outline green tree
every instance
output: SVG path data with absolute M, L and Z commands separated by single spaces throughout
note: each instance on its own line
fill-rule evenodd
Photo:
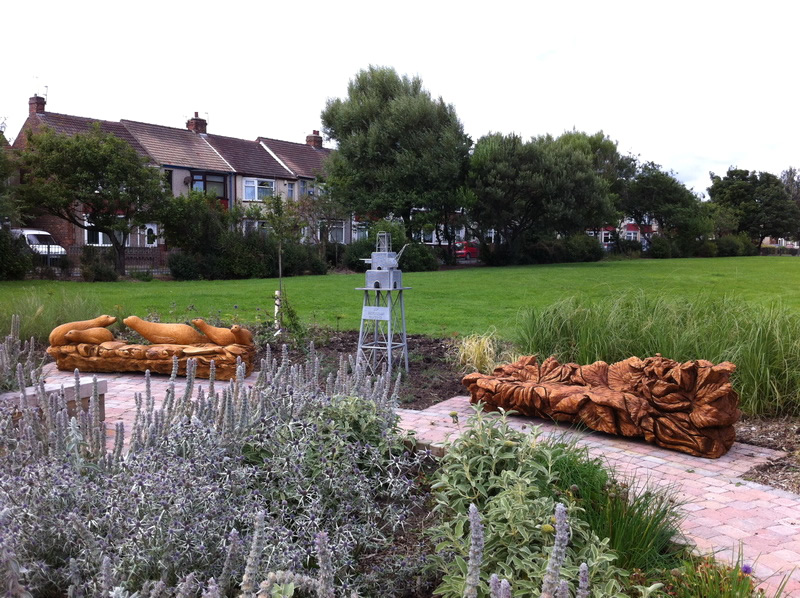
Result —
M 499 234 L 501 242 L 511 261 L 521 261 L 525 243 L 532 238 L 553 237 L 556 233 L 566 236 L 607 221 L 615 215 L 609 199 L 608 184 L 598 173 L 594 162 L 589 154 L 568 141 L 561 143 L 549 136 L 538 137 L 526 142 L 517 135 L 490 134 L 481 138 L 477 143 L 472 156 L 468 182 L 473 198 L 469 211 L 471 219 L 477 224 L 479 237 L 485 242 L 487 232 L 492 229 Z
M 708 190 L 711 201 L 727 208 L 737 218 L 737 231 L 746 233 L 755 245 L 760 248 L 765 237 L 783 238 L 796 236 L 800 228 L 800 208 L 792 199 L 785 185 L 780 178 L 771 173 L 751 171 L 731 167 L 723 178 L 710 172 L 712 184 Z
M 445 224 L 460 207 L 461 189 L 468 165 L 468 155 L 472 140 L 465 134 L 452 105 L 447 104 L 440 98 L 434 100 L 418 78 L 400 77 L 393 68 L 371 66 L 359 72 L 349 83 L 347 97 L 329 100 L 321 115 L 324 133 L 339 144 L 327 161 L 325 167 L 329 192 L 360 215 L 375 218 L 391 216 L 402 217 L 409 236 L 419 227 L 412 218 L 413 211 L 421 209 L 432 212 L 439 223 Z
M 235 227 L 242 217 L 238 209 L 227 210 L 223 207 L 215 195 L 208 195 L 202 191 L 190 190 L 187 195 L 182 195 L 161 203 L 156 212 L 155 219 L 161 224 L 163 237 L 168 246 L 178 248 L 190 254 L 199 255 L 209 255 L 221 253 L 225 233 Z
M 646 225 L 653 219 L 657 221 L 659 228 L 659 234 L 690 244 L 713 230 L 713 221 L 697 196 L 680 182 L 672 172 L 662 170 L 661 166 L 652 162 L 636 164 L 635 173 L 627 182 L 620 198 L 618 205 L 622 213 L 633 220 L 640 228 L 641 233 L 648 241 L 652 241 L 652 234 Z
M 154 220 L 155 211 L 166 196 L 162 178 L 158 168 L 153 167 L 126 142 L 101 130 L 98 123 L 88 131 L 70 136 L 56 133 L 49 129 L 38 133 L 28 132 L 27 145 L 21 155 L 22 183 L 14 189 L 22 205 L 30 211 L 40 210 L 67 221 L 83 229 L 91 228 L 108 235 L 115 253 L 115 270 L 121 274 L 125 274 L 125 250 L 129 235 L 139 227 Z

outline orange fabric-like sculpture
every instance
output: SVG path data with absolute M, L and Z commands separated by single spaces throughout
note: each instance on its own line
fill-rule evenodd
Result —
M 561 422 L 579 422 L 594 430 L 617 435 L 640 437 L 659 446 L 703 457 L 718 458 L 726 453 L 735 440 L 734 423 L 739 420 L 738 396 L 728 380 L 736 366 L 728 362 L 715 365 L 705 359 L 680 363 L 658 355 L 641 360 L 636 356 L 611 365 L 601 361 L 583 367 L 573 363 L 561 364 L 552 357 L 539 364 L 535 356 L 524 357 L 514 363 L 496 368 L 491 376 L 475 373 L 465 376 L 461 382 L 470 390 L 472 403 L 485 402 L 485 410 L 513 410 L 523 415 L 546 418 Z

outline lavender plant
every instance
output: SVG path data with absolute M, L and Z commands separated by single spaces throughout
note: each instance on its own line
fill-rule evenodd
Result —
M 286 352 L 279 358 L 267 353 L 256 385 L 245 385 L 243 367 L 234 381 L 194 392 L 194 369 L 189 366 L 185 386 L 180 389 L 174 375 L 161 409 L 156 409 L 147 375 L 142 393 L 136 396 L 136 414 L 127 454 L 119 440 L 112 451 L 105 451 L 105 426 L 99 421 L 96 395 L 91 399 L 89 412 L 68 420 L 63 395 L 44 396 L 43 387 L 37 389 L 43 417 L 26 408 L 17 426 L 7 415 L 0 416 L 0 511 L 9 525 L 0 526 L 3 561 L 0 565 L 0 588 L 14 580 L 8 570 L 21 572 L 13 583 L 36 596 L 67 592 L 69 596 L 94 596 L 106 591 L 151 598 L 196 595 L 263 595 L 269 572 L 277 572 L 274 584 L 293 584 L 300 592 L 310 589 L 302 580 L 317 579 L 316 570 L 324 568 L 326 589 L 336 580 L 338 594 L 346 595 L 360 586 L 371 593 L 356 559 L 383 550 L 422 498 L 416 486 L 416 473 L 426 456 L 409 452 L 396 426 L 395 401 L 390 378 L 370 379 L 350 361 L 342 361 L 338 372 L 321 381 L 320 363 L 312 351 L 306 364 L 290 364 Z M 252 513 L 264 513 L 256 525 Z M 125 437 L 120 425 L 115 437 Z

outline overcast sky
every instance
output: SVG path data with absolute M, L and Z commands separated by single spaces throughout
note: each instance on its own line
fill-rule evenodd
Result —
M 371 2 L 294 0 L 250 2 L 115 1 L 7 0 L 0 5 L 4 62 L 0 90 L 0 122 L 6 118 L 6 137 L 14 138 L 27 115 L 29 96 L 47 93 L 49 111 L 110 120 L 128 119 L 179 127 L 196 111 L 208 119 L 208 132 L 250 139 L 262 136 L 298 141 L 321 126 L 319 116 L 328 98 L 344 97 L 349 79 L 369 64 L 394 67 L 400 74 L 417 75 L 432 94 L 453 105 L 473 141 L 489 132 L 516 133 L 526 137 L 575 129 L 591 133 L 601 130 L 618 142 L 621 153 L 633 153 L 673 170 L 694 191 L 706 192 L 709 171 L 723 174 L 730 165 L 778 174 L 790 165 L 799 166 L 800 120 L 797 116 L 800 4 L 794 0 L 753 2 L 715 1 L 460 2 L 440 1 Z

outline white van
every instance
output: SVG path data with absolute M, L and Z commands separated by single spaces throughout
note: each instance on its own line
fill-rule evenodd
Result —
M 16 237 L 22 237 L 33 252 L 42 257 L 42 259 L 47 265 L 54 266 L 56 265 L 60 257 L 66 255 L 66 249 L 58 244 L 49 232 L 43 230 L 31 229 L 11 229 L 11 233 Z

